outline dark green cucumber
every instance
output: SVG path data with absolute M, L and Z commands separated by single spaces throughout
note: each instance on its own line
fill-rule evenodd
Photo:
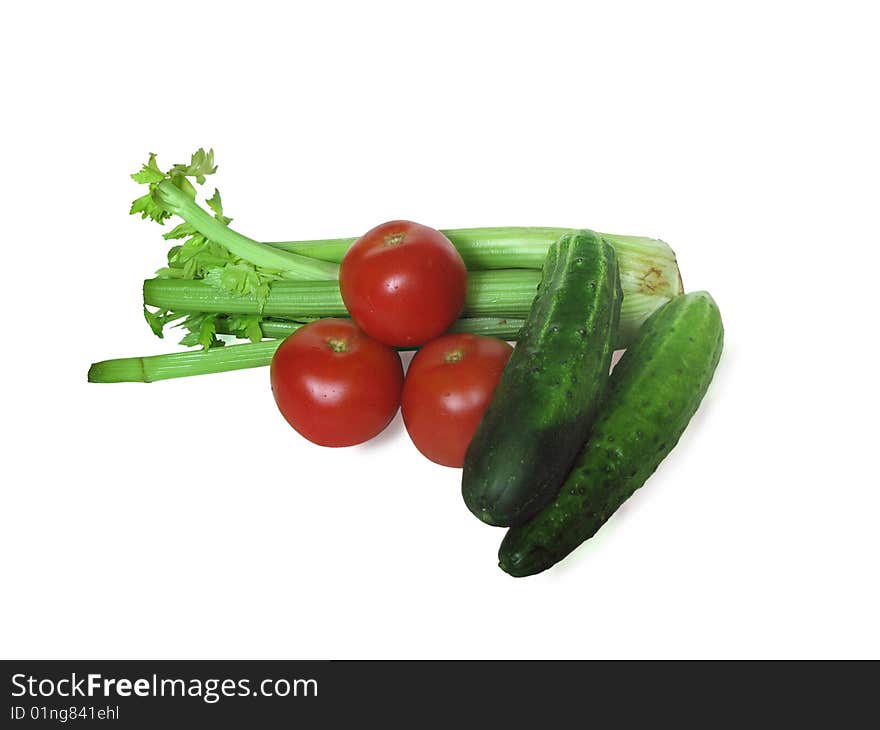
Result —
M 722 352 L 723 328 L 720 313 L 712 297 L 707 292 L 696 292 L 673 299 L 650 317 L 611 375 L 605 403 L 596 419 L 587 444 L 555 499 L 525 524 L 508 531 L 499 550 L 499 567 L 515 577 L 531 575 L 551 567 L 596 533 L 609 518 L 648 478 L 678 441 L 706 392 Z
M 463 497 L 470 510 L 488 524 L 506 526 L 522 523 L 549 501 L 558 490 L 584 442 L 608 379 L 622 296 L 615 250 L 593 231 L 578 231 L 563 236 L 549 248 L 543 269 L 541 282 L 516 346 L 466 454 L 462 482 Z

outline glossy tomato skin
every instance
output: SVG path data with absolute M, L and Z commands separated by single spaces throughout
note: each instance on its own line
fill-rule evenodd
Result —
M 391 221 L 375 227 L 355 242 L 346 253 L 341 264 L 339 280 L 343 301 L 356 323 L 371 337 L 391 346 L 416 346 L 432 340 L 446 331 L 459 315 L 464 305 L 467 283 L 467 272 L 461 256 L 449 240 L 437 230 L 409 221 Z
M 402 399 L 402 412 L 407 431 L 419 451 L 429 459 L 444 466 L 461 467 L 469 444 L 497 385 L 512 350 L 510 344 L 498 339 L 469 334 L 449 334 L 426 344 L 415 356 L 410 365 L 404 385 Z
M 280 345 L 272 360 L 270 371 L 273 394 L 280 411 L 291 426 L 307 439 L 319 445 L 337 447 L 354 445 L 368 440 L 382 431 L 393 418 L 399 405 L 403 380 L 403 371 L 400 358 L 396 351 L 368 337 L 351 320 L 323 319 L 306 325 L 291 335 Z

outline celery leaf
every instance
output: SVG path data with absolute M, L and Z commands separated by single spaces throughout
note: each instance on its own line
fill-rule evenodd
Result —
M 150 153 L 148 162 L 142 166 L 140 171 L 131 175 L 131 178 L 136 182 L 142 184 L 157 183 L 165 179 L 166 174 L 158 168 L 156 157 L 156 153 Z
M 232 220 L 232 218 L 225 216 L 223 212 L 221 197 L 218 189 L 215 188 L 214 194 L 209 198 L 207 198 L 205 202 L 214 213 L 217 219 L 228 225 Z
M 165 278 L 201 280 L 220 289 L 243 296 L 254 296 L 262 305 L 267 299 L 271 282 L 281 278 L 280 272 L 259 267 L 234 255 L 222 245 L 208 239 L 187 222 L 182 222 L 163 235 L 165 239 L 180 242 L 167 252 L 167 265 L 157 271 L 157 276 Z M 212 149 L 199 148 L 192 155 L 188 164 L 178 163 L 165 172 L 158 166 L 156 153 L 150 153 L 148 160 L 139 171 L 131 175 L 132 179 L 149 187 L 147 193 L 133 201 L 130 212 L 162 224 L 174 214 L 164 206 L 157 186 L 167 181 L 195 199 L 197 192 L 191 180 L 201 185 L 217 168 Z M 217 219 L 227 226 L 232 219 L 225 215 L 219 190 L 215 190 L 204 202 Z M 206 330 L 196 336 L 196 344 L 203 344 L 217 338 Z M 151 328 L 161 330 L 158 320 L 152 321 L 148 318 Z M 256 330 L 252 324 L 247 337 L 255 336 Z

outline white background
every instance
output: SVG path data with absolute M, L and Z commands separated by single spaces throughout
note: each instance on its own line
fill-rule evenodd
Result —
M 1 11 L 2 117 L 3 482 L 0 515 L 0 651 L 5 658 L 680 657 L 880 657 L 878 569 L 880 509 L 877 470 L 878 85 L 877 25 L 868 3 L 758 2 L 181 3 L 18 3 Z M 91 360 L 175 350 L 175 341 L 154 339 L 141 318 L 140 282 L 161 264 L 167 247 L 155 226 L 126 214 L 137 187 L 128 177 L 152 150 L 168 165 L 202 145 L 215 147 L 220 168 L 215 178 L 236 228 L 260 240 L 356 235 L 385 219 L 405 217 L 439 227 L 494 225 L 575 226 L 662 237 L 676 249 L 688 289 L 711 289 L 725 316 L 727 347 L 709 395 L 675 452 L 590 544 L 548 574 L 514 581 L 495 566 L 502 531 L 479 524 L 461 504 L 458 472 L 430 464 L 412 448 L 398 418 L 374 444 L 331 452 L 305 443 L 284 422 L 273 405 L 266 369 L 143 385 L 87 385 L 84 375 Z

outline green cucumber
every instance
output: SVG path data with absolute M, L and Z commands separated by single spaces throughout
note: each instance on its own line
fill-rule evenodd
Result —
M 596 533 L 610 517 L 647 479 L 675 446 L 709 387 L 723 347 L 723 325 L 718 307 L 708 292 L 696 292 L 673 299 L 650 317 L 611 375 L 607 396 L 583 452 L 554 500 L 525 524 L 508 531 L 499 550 L 499 567 L 515 577 L 529 576 L 551 567 Z
M 549 501 L 561 485 L 584 442 L 608 379 L 613 346 L 618 326 L 622 293 L 615 250 L 600 235 L 590 231 L 578 231 L 564 235 L 550 247 L 543 268 L 541 282 L 516 346 L 466 454 L 462 480 L 462 494 L 469 509 L 482 520 L 497 527 L 522 523 Z

